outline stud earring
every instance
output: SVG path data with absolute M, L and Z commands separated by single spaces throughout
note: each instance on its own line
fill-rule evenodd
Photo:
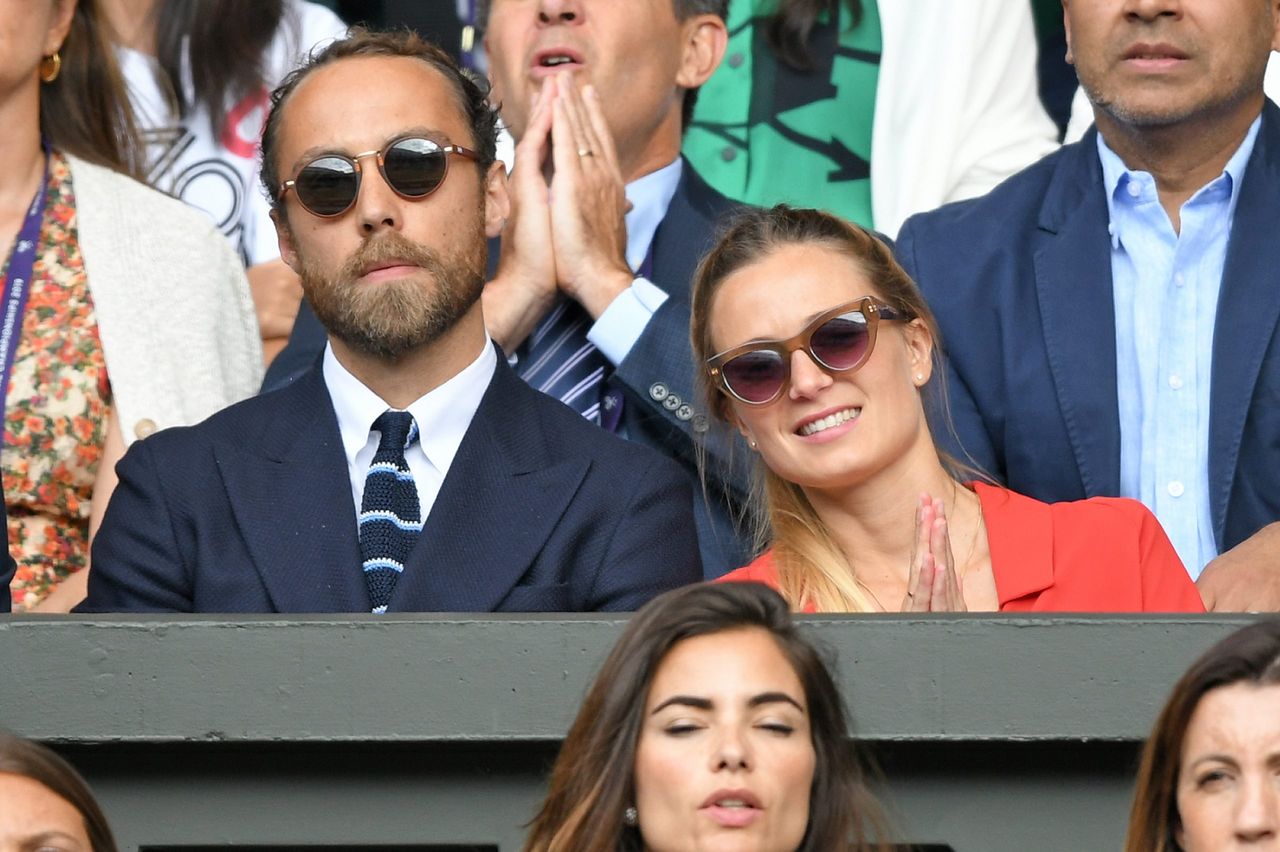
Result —
M 753 439 L 749 439 L 749 447 L 753 450 L 758 449 L 758 443 Z
M 924 383 L 925 378 L 922 373 L 918 373 L 915 378 L 917 383 L 920 384 Z
M 638 825 L 638 812 L 635 806 L 629 806 L 624 810 L 623 819 L 624 824 L 630 827 L 634 827 Z

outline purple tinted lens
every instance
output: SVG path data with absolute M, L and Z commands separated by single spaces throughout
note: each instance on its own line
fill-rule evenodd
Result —
M 721 372 L 726 385 L 738 397 L 749 402 L 766 402 L 774 398 L 782 388 L 786 375 L 785 363 L 777 352 L 766 350 L 759 350 L 741 355 L 722 365 Z
M 353 202 L 356 196 L 358 184 L 356 172 L 350 161 L 339 157 L 323 157 L 306 165 L 296 177 L 294 187 L 300 202 L 309 210 L 318 215 L 331 216 L 345 211 Z
M 827 321 L 814 331 L 810 340 L 810 349 L 813 355 L 826 366 L 835 370 L 846 370 L 858 365 L 865 356 L 870 337 L 866 319 L 861 312 L 854 311 Z

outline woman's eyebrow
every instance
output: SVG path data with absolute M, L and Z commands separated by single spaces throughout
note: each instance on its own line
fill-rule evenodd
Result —
M 684 706 L 691 707 L 702 710 L 711 710 L 713 707 L 713 702 L 707 698 L 685 695 L 677 695 L 669 698 L 662 702 L 654 708 L 650 715 L 653 715 L 670 706 Z
M 785 703 L 790 704 L 802 713 L 805 712 L 803 706 L 795 699 L 786 693 L 778 691 L 760 693 L 752 698 L 747 702 L 749 707 L 756 707 L 767 704 L 776 703 Z

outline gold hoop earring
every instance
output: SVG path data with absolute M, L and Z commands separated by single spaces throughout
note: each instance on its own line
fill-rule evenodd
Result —
M 52 83 L 57 79 L 60 73 L 62 65 L 62 60 L 59 51 L 55 51 L 52 55 L 44 57 L 41 61 L 39 75 L 41 80 L 46 83 Z

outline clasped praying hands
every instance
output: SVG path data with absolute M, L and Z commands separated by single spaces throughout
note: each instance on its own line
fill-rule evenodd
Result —
M 580 87 L 569 72 L 547 78 L 535 98 L 528 128 L 517 147 L 511 177 L 511 211 L 502 235 L 502 252 L 497 274 L 486 290 L 485 312 L 491 334 L 510 352 L 522 342 L 559 293 L 578 301 L 593 318 L 598 318 L 616 298 L 631 285 L 635 275 L 627 263 L 625 217 L 628 207 L 616 146 L 607 125 L 596 90 L 589 85 Z
M 916 510 L 916 532 L 911 560 L 907 591 L 901 606 L 902 612 L 951 612 L 968 611 L 963 595 L 962 582 L 956 570 L 949 534 L 949 528 L 943 500 L 921 493 Z

